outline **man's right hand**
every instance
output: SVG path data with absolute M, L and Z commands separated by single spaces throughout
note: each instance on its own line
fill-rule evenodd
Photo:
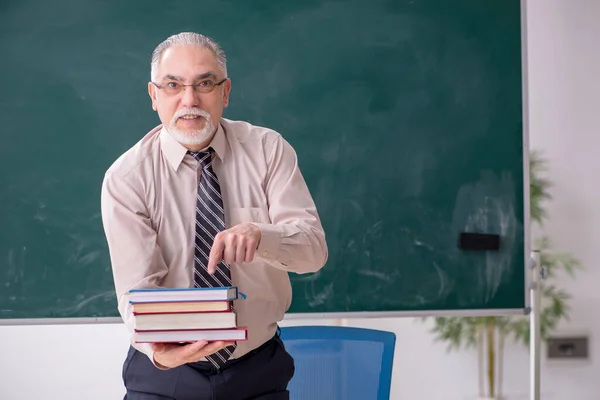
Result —
M 195 362 L 200 360 L 206 356 L 214 353 L 221 349 L 234 344 L 234 342 L 219 341 L 211 342 L 201 340 L 196 342 L 184 345 L 169 343 L 153 343 L 152 348 L 154 352 L 154 361 L 161 366 L 168 368 L 173 368 L 191 362 Z

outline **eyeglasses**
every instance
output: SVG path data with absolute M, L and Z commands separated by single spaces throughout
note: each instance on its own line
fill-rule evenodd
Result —
M 163 85 L 160 85 L 154 82 L 152 82 L 157 88 L 162 90 L 168 95 L 175 95 L 181 92 L 186 87 L 191 87 L 195 93 L 209 93 L 213 91 L 215 87 L 219 86 L 227 80 L 225 77 L 224 79 L 216 83 L 211 80 L 204 80 L 197 83 L 186 85 L 180 83 L 175 81 L 170 81 Z

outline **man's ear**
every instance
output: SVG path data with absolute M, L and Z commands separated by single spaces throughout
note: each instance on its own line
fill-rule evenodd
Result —
M 152 109 L 155 111 L 157 111 L 156 100 L 156 88 L 152 82 L 149 82 L 148 85 L 148 93 L 151 99 L 152 105 Z
M 223 84 L 223 104 L 224 108 L 228 106 L 229 101 L 229 97 L 231 89 L 231 79 L 228 78 Z

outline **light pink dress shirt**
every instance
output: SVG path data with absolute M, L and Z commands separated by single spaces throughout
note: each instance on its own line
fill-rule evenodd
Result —
M 238 358 L 270 339 L 275 333 L 278 321 L 282 320 L 292 301 L 291 285 L 287 272 L 305 273 L 318 271 L 326 262 L 328 254 L 325 236 L 315 205 L 299 169 L 295 151 L 283 137 L 273 130 L 238 121 L 223 119 L 210 145 L 216 152 L 212 166 L 219 179 L 224 203 L 226 229 L 241 222 L 252 222 L 260 228 L 262 237 L 253 262 L 231 265 L 232 281 L 248 298 L 234 301 L 239 325 L 248 328 L 248 340 L 239 342 L 232 358 Z M 127 295 L 129 289 L 163 287 L 192 287 L 196 196 L 201 170 L 197 161 L 159 125 L 116 160 L 106 173 L 102 187 L 101 202 L 102 218 L 110 254 L 119 311 L 129 331 L 133 334 L 133 318 Z M 154 360 L 150 344 L 134 344 L 132 334 L 132 345 Z

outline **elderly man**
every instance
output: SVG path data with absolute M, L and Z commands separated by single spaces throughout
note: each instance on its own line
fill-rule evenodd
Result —
M 197 33 L 179 33 L 159 44 L 152 54 L 151 77 L 148 90 L 153 108 L 162 122 L 110 166 L 103 180 L 101 202 L 103 223 L 109 248 L 120 315 L 133 335 L 133 317 L 126 292 L 138 288 L 212 286 L 231 282 L 247 295 L 246 299 L 233 302 L 238 324 L 248 328 L 248 340 L 236 342 L 215 342 L 197 341 L 186 345 L 159 343 L 141 345 L 133 341 L 122 368 L 127 400 L 288 399 L 287 385 L 294 372 L 294 363 L 278 336 L 278 324 L 291 304 L 291 286 L 287 272 L 306 273 L 318 271 L 328 259 L 325 235 L 314 203 L 299 169 L 295 151 L 278 133 L 270 129 L 223 118 L 222 111 L 227 106 L 232 85 L 227 73 L 225 52 L 211 39 Z

